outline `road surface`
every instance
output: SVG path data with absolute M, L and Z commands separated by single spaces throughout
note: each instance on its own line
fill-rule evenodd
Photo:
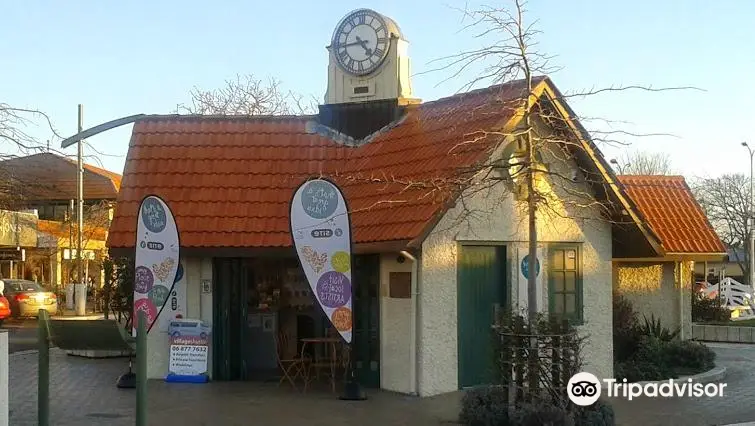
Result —
M 37 349 L 37 322 L 35 319 L 21 320 L 13 320 L 9 319 L 4 321 L 2 328 L 7 329 L 9 334 L 9 353 L 13 353 L 28 350 Z

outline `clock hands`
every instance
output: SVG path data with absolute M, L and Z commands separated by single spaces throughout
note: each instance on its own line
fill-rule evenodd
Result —
M 335 47 L 338 48 L 345 48 L 347 47 L 359 45 L 364 46 L 364 45 L 366 42 L 367 41 L 360 40 L 359 41 L 343 44 L 336 45 Z
M 359 45 L 360 46 L 364 49 L 367 56 L 371 56 L 373 52 L 373 50 L 367 47 L 368 41 L 369 40 L 362 40 L 358 35 L 355 42 L 348 43 L 342 44 L 335 46 L 337 48 L 345 48 L 347 47 Z
M 363 40 L 358 36 L 356 36 L 357 43 L 358 43 L 364 48 L 366 56 L 371 56 L 372 54 L 372 49 L 370 49 L 366 46 L 367 44 L 367 40 Z

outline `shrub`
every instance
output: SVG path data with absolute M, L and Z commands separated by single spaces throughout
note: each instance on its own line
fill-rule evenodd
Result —
M 509 426 L 573 426 L 575 423 L 573 416 L 565 409 L 546 401 L 523 404 L 515 408 L 510 416 Z
M 466 392 L 462 400 L 462 409 L 460 417 L 460 422 L 465 425 L 472 426 L 609 426 L 615 426 L 615 416 L 611 405 L 601 399 L 591 406 L 574 408 L 571 404 L 571 409 L 558 406 L 554 400 L 540 400 L 530 403 L 522 403 L 514 407 L 509 411 L 509 406 L 502 387 L 498 386 L 487 386 L 473 389 Z
M 676 341 L 669 344 L 666 350 L 668 359 L 673 362 L 676 369 L 680 374 L 694 374 L 712 369 L 715 365 L 715 352 L 703 344 L 691 341 Z
M 508 398 L 504 388 L 500 386 L 486 386 L 472 389 L 466 392 L 462 399 L 462 406 L 460 416 L 460 421 L 464 424 L 470 426 L 505 426 L 509 425 L 508 416 Z
M 667 328 L 662 326 L 660 319 L 656 319 L 653 314 L 650 320 L 644 316 L 644 323 L 639 326 L 639 335 L 660 340 L 665 342 L 669 342 L 678 336 L 680 332 L 680 327 L 673 331 L 671 331 Z
M 615 376 L 619 379 L 625 378 L 630 382 L 663 380 L 671 378 L 676 378 L 680 375 L 696 374 L 709 370 L 715 366 L 715 353 L 703 344 L 690 341 L 666 341 L 653 337 L 647 337 L 642 339 L 639 349 L 631 358 L 626 361 L 618 363 L 615 368 Z
M 730 310 L 725 307 L 721 306 L 720 302 L 718 298 L 710 298 L 699 292 L 696 292 L 692 302 L 692 320 L 696 322 L 729 322 L 731 315 Z
M 566 406 L 567 398 L 566 386 L 570 377 L 582 370 L 582 352 L 586 336 L 580 336 L 574 326 L 567 321 L 541 314 L 531 320 L 519 314 L 506 312 L 499 318 L 498 325 L 494 330 L 493 334 L 496 359 L 495 363 L 497 383 L 514 389 L 511 396 L 518 407 L 521 403 L 531 403 L 542 398 L 544 394 L 558 406 Z
M 133 262 L 133 258 L 123 257 L 121 258 L 108 258 L 104 260 L 103 265 L 104 272 L 106 273 L 105 279 L 106 285 L 102 292 L 108 306 L 109 311 L 114 314 L 118 321 L 124 320 L 125 328 L 130 330 L 131 326 L 131 320 L 133 309 L 133 271 L 134 267 Z
M 620 379 L 626 378 L 629 382 L 655 380 L 662 380 L 677 377 L 673 369 L 670 365 L 667 352 L 668 342 L 662 340 L 654 337 L 646 337 L 642 338 L 637 352 L 628 360 L 619 364 L 616 369 L 615 375 Z
M 599 400 L 591 406 L 585 407 L 576 417 L 575 424 L 581 426 L 615 426 L 615 414 L 611 405 L 604 401 Z
M 627 360 L 636 352 L 640 337 L 638 330 L 638 322 L 637 315 L 630 301 L 623 296 L 616 294 L 613 299 L 613 327 L 614 357 L 617 362 L 621 362 Z

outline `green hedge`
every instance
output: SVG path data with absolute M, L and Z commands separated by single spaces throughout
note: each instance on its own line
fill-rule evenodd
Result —
M 715 365 L 715 353 L 709 348 L 703 344 L 691 341 L 665 341 L 652 337 L 644 337 L 638 349 L 634 355 L 625 361 L 617 363 L 614 375 L 619 380 L 626 378 L 630 382 L 663 380 L 673 378 L 677 378 L 681 375 L 688 375 L 700 373 L 712 369 Z
M 561 407 L 552 401 L 545 400 L 529 403 L 522 403 L 510 408 L 503 386 L 486 386 L 467 391 L 462 400 L 462 410 L 460 416 L 460 422 L 465 425 L 472 426 L 540 426 L 544 425 L 557 426 L 615 426 L 615 418 L 613 408 L 606 402 L 601 400 L 589 407 L 577 407 L 572 405 L 568 407 Z

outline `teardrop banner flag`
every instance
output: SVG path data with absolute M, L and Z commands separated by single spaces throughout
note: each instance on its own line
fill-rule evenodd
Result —
M 350 220 L 347 203 L 341 191 L 334 183 L 324 179 L 313 179 L 305 182 L 296 189 L 290 204 L 290 226 L 295 248 L 301 265 L 311 288 L 323 310 L 333 325 L 347 343 L 351 343 L 353 318 L 352 307 L 351 232 Z
M 160 315 L 173 290 L 179 265 L 179 235 L 173 215 L 167 204 L 160 198 L 151 194 L 143 199 L 139 209 L 136 238 L 134 280 L 134 318 L 132 332 L 136 334 L 136 322 L 138 311 L 145 311 L 148 332 Z

